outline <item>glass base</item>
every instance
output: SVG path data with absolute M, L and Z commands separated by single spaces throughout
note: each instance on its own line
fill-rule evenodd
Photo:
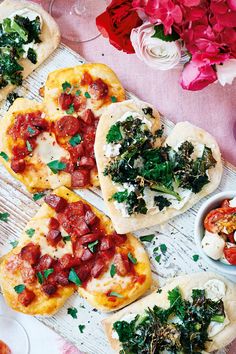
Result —
M 51 0 L 49 7 L 49 12 L 54 18 L 57 22 L 60 28 L 62 38 L 70 41 L 80 43 L 90 41 L 98 37 L 100 34 L 96 26 L 96 17 L 100 14 L 106 10 L 107 4 L 106 0 L 72 0 L 68 1 L 64 0 Z
M 10 349 L 12 353 L 13 354 L 29 354 L 29 340 L 26 332 L 24 328 L 19 322 L 12 318 L 6 316 L 0 315 L 0 340 L 2 340 Z

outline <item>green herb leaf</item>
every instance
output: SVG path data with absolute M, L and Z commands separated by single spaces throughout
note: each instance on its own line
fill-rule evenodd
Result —
M 114 291 L 112 291 L 107 295 L 110 297 L 124 298 L 124 296 L 123 295 L 118 293 Z
M 36 51 L 32 48 L 29 48 L 27 54 L 27 58 L 34 64 L 38 63 L 37 62 L 37 55 Z
M 54 174 L 58 173 L 58 171 L 61 171 L 65 169 L 66 167 L 66 163 L 64 163 L 58 160 L 55 160 L 50 162 L 47 165 L 51 170 Z
M 97 245 L 99 241 L 97 240 L 88 244 L 88 249 L 93 253 L 94 253 L 96 249 L 96 245 Z
M 165 254 L 167 250 L 167 246 L 164 244 L 160 244 L 160 249 L 163 255 L 164 254 Z
M 162 196 L 155 196 L 154 199 L 155 205 L 158 206 L 158 207 L 160 211 L 164 209 L 165 207 L 169 207 L 171 204 L 171 202 L 166 198 Z
M 167 42 L 170 42 L 178 40 L 180 38 L 178 34 L 172 29 L 172 34 L 165 35 L 164 32 L 164 28 L 162 24 L 154 26 L 155 33 L 153 34 L 152 38 L 157 38 Z
M 113 96 L 110 97 L 112 103 L 118 102 L 117 101 L 117 97 Z
M 1 151 L 0 154 L 0 155 L 5 161 L 9 161 L 9 157 L 8 156 L 5 152 Z
M 211 317 L 211 321 L 218 322 L 219 323 L 223 323 L 225 319 L 225 316 L 223 315 L 213 315 L 215 316 Z
M 112 263 L 110 270 L 110 274 L 112 278 L 113 278 L 116 273 L 116 266 L 113 264 Z
M 27 128 L 28 132 L 32 135 L 35 134 L 36 131 L 30 127 Z
M 161 255 L 157 255 L 155 258 L 155 260 L 158 262 L 156 263 L 160 263 L 161 257 Z
M 64 92 L 68 89 L 66 88 L 71 88 L 71 84 L 69 82 L 65 81 L 66 82 L 62 83 L 62 88 Z
M 74 268 L 71 268 L 68 279 L 72 282 L 78 286 L 81 286 L 82 283 L 75 271 Z
M 26 229 L 26 233 L 31 239 L 34 234 L 35 233 L 35 229 L 31 228 L 27 230 Z
M 6 212 L 2 212 L 4 213 L 0 213 L 0 221 L 8 222 L 8 218 L 10 217 L 10 214 Z
M 73 319 L 77 319 L 77 314 L 78 310 L 74 307 L 72 308 L 68 308 L 67 310 L 67 314 L 71 315 Z
M 41 272 L 37 272 L 36 275 L 39 283 L 42 284 L 43 284 L 43 280 L 44 282 L 43 277 L 43 276 Z
M 75 92 L 75 96 L 80 96 L 81 94 L 81 90 L 78 90 Z
M 197 255 L 193 255 L 192 258 L 194 262 L 197 262 L 199 259 L 199 255 L 195 254 Z
M 181 292 L 180 294 L 180 289 L 177 287 L 175 288 L 170 291 L 168 291 L 168 300 L 170 301 L 170 305 L 172 306 L 176 305 L 178 301 L 182 299 Z
M 128 259 L 134 264 L 137 264 L 137 260 L 129 251 L 128 255 Z
M 87 92 L 85 92 L 84 95 L 86 98 L 91 98 L 91 95 Z
M 78 325 L 78 327 L 80 331 L 80 333 L 84 333 L 83 332 L 85 328 L 85 325 Z
M 158 294 L 162 293 L 162 289 L 160 287 L 156 292 L 156 293 L 160 293 Z
M 11 244 L 13 249 L 16 248 L 19 242 L 20 241 L 13 241 L 9 243 Z
M 128 190 L 123 191 L 114 193 L 110 199 L 114 199 L 115 200 L 119 203 L 121 203 L 127 200 L 128 196 Z
M 20 284 L 16 286 L 15 285 L 14 289 L 17 294 L 18 294 L 22 293 L 25 289 L 26 288 L 24 284 Z
M 122 135 L 121 133 L 119 124 L 115 124 L 111 126 L 107 134 L 106 138 L 106 142 L 109 143 L 117 142 L 121 140 L 122 139 Z
M 80 134 L 78 134 L 74 136 L 69 140 L 69 144 L 73 147 L 77 146 L 82 140 L 82 138 Z
M 140 240 L 143 242 L 153 242 L 151 241 L 155 238 L 155 234 L 151 234 L 149 235 L 145 235 L 140 237 Z
M 54 269 L 53 268 L 49 268 L 49 269 L 44 270 L 44 278 L 47 279 L 49 275 L 53 273 L 54 271 Z
M 33 150 L 31 145 L 29 141 L 27 139 L 26 143 L 27 149 L 29 152 L 32 152 Z
M 73 102 L 72 105 L 71 103 L 68 110 L 66 110 L 67 115 L 68 113 L 69 115 L 74 113 L 75 111 Z
M 44 197 L 46 195 L 42 192 L 38 193 L 33 194 L 33 200 L 36 201 L 37 201 Z
M 68 235 L 63 237 L 63 240 L 66 244 L 66 242 L 71 241 L 71 236 Z

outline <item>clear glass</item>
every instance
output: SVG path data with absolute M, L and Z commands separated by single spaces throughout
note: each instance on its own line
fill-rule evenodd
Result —
M 30 349 L 28 336 L 23 326 L 16 320 L 10 317 L 4 315 L 0 315 L 0 340 L 2 340 L 10 349 L 12 353 L 13 354 L 29 354 L 29 349 Z
M 57 22 L 60 28 L 61 32 L 62 38 L 70 41 L 80 43 L 90 41 L 98 37 L 100 34 L 96 26 L 96 17 L 103 12 L 104 12 L 108 4 L 108 0 L 50 0 L 49 7 L 49 12 L 54 18 Z

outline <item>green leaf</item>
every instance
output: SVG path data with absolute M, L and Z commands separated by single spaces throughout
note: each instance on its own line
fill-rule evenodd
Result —
M 38 63 L 37 62 L 37 55 L 36 51 L 32 48 L 29 48 L 27 54 L 27 58 L 34 64 Z
M 118 293 L 114 291 L 112 291 L 107 295 L 111 297 L 124 298 L 124 296 L 123 295 Z
M 35 229 L 31 228 L 27 230 L 26 229 L 26 233 L 31 239 L 34 234 L 35 233 Z
M 40 193 L 35 193 L 33 196 L 33 200 L 36 201 L 37 201 L 44 197 L 46 195 L 42 192 Z
M 84 95 L 86 98 L 91 98 L 91 95 L 87 92 L 85 92 Z
M 82 283 L 75 271 L 74 268 L 71 268 L 68 279 L 72 282 L 78 286 L 80 286 Z
M 143 242 L 152 242 L 153 238 L 154 240 L 155 234 L 151 234 L 149 235 L 145 235 L 140 237 L 140 240 Z
M 71 104 L 70 105 L 68 110 L 66 110 L 67 115 L 68 114 L 73 114 L 75 112 L 74 108 L 74 104 L 73 103 Z
M 59 172 L 57 171 L 61 171 L 65 169 L 66 168 L 66 164 L 58 160 L 53 160 L 55 161 L 52 161 L 46 165 L 51 169 L 51 171 L 55 174 Z
M 196 262 L 199 260 L 199 255 L 196 254 L 192 256 L 193 261 Z
M 71 88 L 71 84 L 69 82 L 65 81 L 66 82 L 62 83 L 62 88 L 64 92 L 68 89 L 66 88 Z
M 157 255 L 155 258 L 155 260 L 158 262 L 156 263 L 160 263 L 161 255 Z
M 9 157 L 8 156 L 5 152 L 1 151 L 0 154 L 0 155 L 5 161 L 9 161 Z
M 181 292 L 180 294 L 180 289 L 177 287 L 175 288 L 170 291 L 168 291 L 168 299 L 170 303 L 171 307 L 172 306 L 176 305 L 178 301 L 182 299 Z
M 44 278 L 47 279 L 49 275 L 53 273 L 54 271 L 54 269 L 53 268 L 49 268 L 49 269 L 44 270 Z
M 30 127 L 27 128 L 27 129 L 30 134 L 35 134 L 36 131 Z
M 20 284 L 16 286 L 15 285 L 14 289 L 17 294 L 18 294 L 22 293 L 25 289 L 26 288 L 24 284 Z
M 67 314 L 71 315 L 73 319 L 77 319 L 77 314 L 78 310 L 74 307 L 72 308 L 68 308 L 67 310 Z
M 96 248 L 95 246 L 97 245 L 99 241 L 97 240 L 88 244 L 88 248 L 93 254 L 95 252 Z
M 109 143 L 117 142 L 121 140 L 122 139 L 122 135 L 121 133 L 119 124 L 115 124 L 111 126 L 107 134 L 106 138 L 106 142 Z
M 80 134 L 78 134 L 74 136 L 69 140 L 69 144 L 73 147 L 77 146 L 82 140 L 82 138 Z
M 117 97 L 113 96 L 110 97 L 112 103 L 118 102 L 117 101 Z
M 128 254 L 129 261 L 130 260 L 133 264 L 137 264 L 137 260 L 131 253 L 130 251 Z
M 85 325 L 78 325 L 78 327 L 80 331 L 80 333 L 84 333 L 83 332 L 85 328 Z
M 27 139 L 26 143 L 27 149 L 29 152 L 32 152 L 33 150 L 31 145 L 29 141 Z
M 225 316 L 223 315 L 213 315 L 215 316 L 211 317 L 211 321 L 218 322 L 219 323 L 223 323 L 225 319 Z
M 8 222 L 8 218 L 10 217 L 10 214 L 6 212 L 2 212 L 4 213 L 0 213 L 0 221 Z
M 160 249 L 163 255 L 164 254 L 165 254 L 167 250 L 167 246 L 164 244 L 160 244 Z
M 20 241 L 13 241 L 9 243 L 11 244 L 13 249 L 16 248 L 19 242 Z
M 43 277 L 43 276 L 41 272 L 37 272 L 36 275 L 39 283 L 42 284 L 43 284 L 43 280 L 44 282 Z
M 110 199 L 114 199 L 115 200 L 119 203 L 121 203 L 127 200 L 128 196 L 128 190 L 123 191 L 114 193 Z
M 80 96 L 81 94 L 81 90 L 78 90 L 75 92 L 75 96 Z
M 63 237 L 63 240 L 66 244 L 67 241 L 71 241 L 71 236 L 68 235 Z
M 113 264 L 112 263 L 110 270 L 110 274 L 112 278 L 113 278 L 116 273 L 116 266 Z
M 153 34 L 152 38 L 157 38 L 167 42 L 170 42 L 178 40 L 181 37 L 172 29 L 172 33 L 167 35 L 164 34 L 164 28 L 162 24 L 154 26 L 155 33 Z

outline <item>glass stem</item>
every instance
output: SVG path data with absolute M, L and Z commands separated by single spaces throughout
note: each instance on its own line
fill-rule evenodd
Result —
M 73 7 L 76 14 L 80 16 L 86 11 L 86 0 L 76 0 L 74 5 Z

